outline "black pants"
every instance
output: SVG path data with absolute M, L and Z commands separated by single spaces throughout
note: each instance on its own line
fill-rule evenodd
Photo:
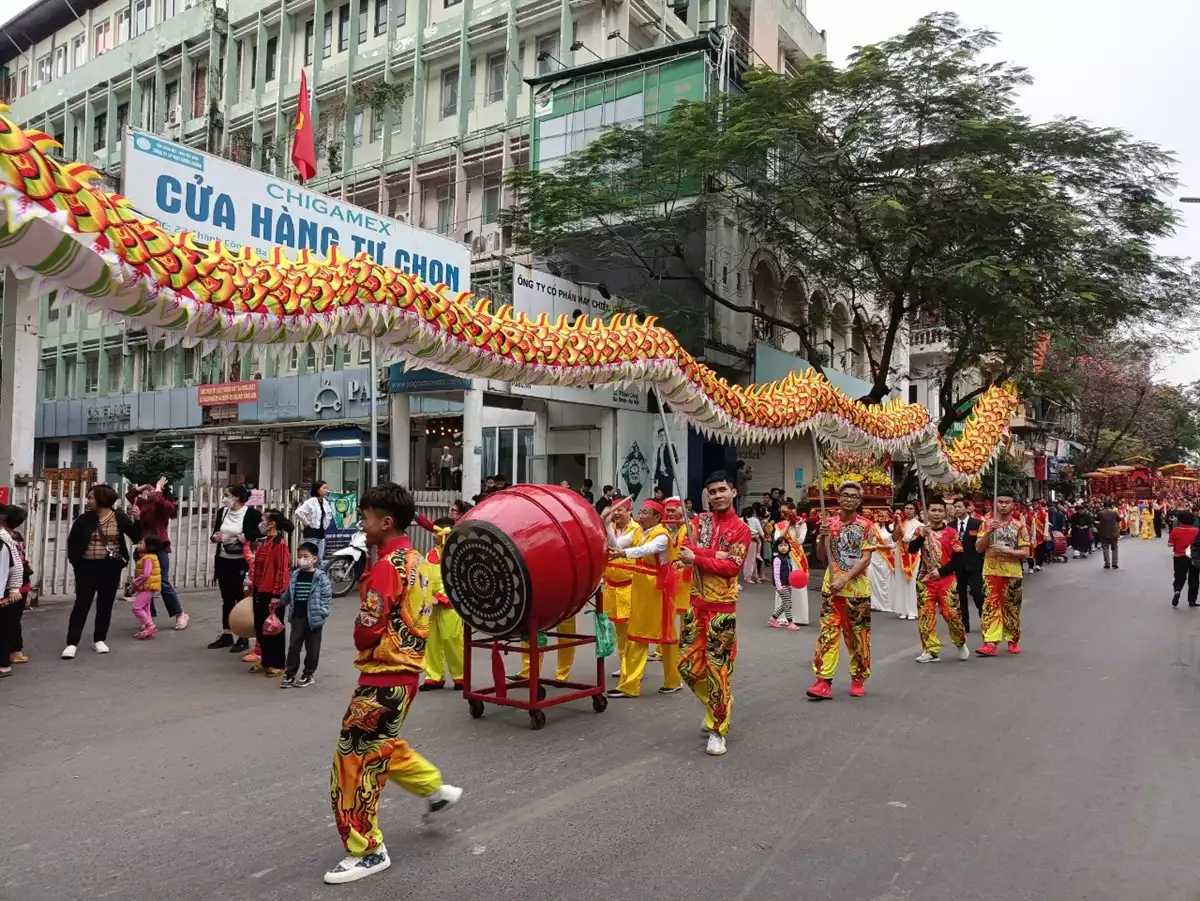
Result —
M 1188 589 L 1188 604 L 1195 604 L 1200 593 L 1200 570 L 1193 566 L 1190 558 L 1186 556 L 1181 557 L 1177 556 L 1173 558 L 1174 566 L 1173 592 L 1180 593 L 1186 581 Z
M 284 632 L 273 635 L 265 635 L 261 629 L 271 612 L 271 595 L 257 592 L 254 595 L 253 605 L 255 632 L 261 657 L 261 665 L 267 669 L 284 669 L 286 653 L 286 638 Z
M 1162 538 L 1163 526 L 1159 521 L 1154 524 L 1154 530 L 1156 538 Z
M 244 596 L 244 583 L 247 570 L 247 566 L 243 558 L 232 559 L 217 556 L 215 564 L 215 574 L 222 600 L 222 628 L 224 632 L 229 632 L 229 615 L 233 608 Z
M 322 636 L 322 628 L 313 629 L 309 626 L 307 615 L 291 621 L 291 634 L 288 646 L 285 670 L 288 676 L 295 676 L 300 667 L 300 653 L 303 648 L 305 655 L 303 674 L 310 677 L 318 668 Z
M 74 565 L 76 584 L 74 605 L 69 620 L 67 645 L 76 646 L 80 643 L 88 616 L 94 600 L 96 607 L 92 640 L 99 642 L 106 640 L 111 620 L 112 609 L 124 569 L 111 560 L 83 560 Z
M 9 666 L 10 655 L 17 651 L 23 650 L 23 645 L 21 629 L 21 618 L 25 605 L 25 599 L 20 601 L 0 606 L 0 668 Z
M 965 630 L 970 628 L 970 622 L 968 598 L 968 592 L 978 613 L 981 613 L 983 601 L 983 587 L 981 571 L 959 572 L 957 579 L 957 589 L 959 597 L 960 610 Z

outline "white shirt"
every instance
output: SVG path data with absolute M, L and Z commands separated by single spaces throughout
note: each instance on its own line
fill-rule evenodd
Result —
M 630 559 L 637 559 L 655 554 L 659 563 L 664 565 L 669 562 L 668 556 L 669 538 L 666 534 L 659 534 L 649 541 L 637 546 L 633 546 L 633 533 L 617 536 L 610 526 L 609 535 L 609 545 L 623 551 L 624 556 Z
M 331 504 L 324 498 L 313 496 L 307 499 L 296 508 L 295 516 L 302 526 L 313 529 L 323 528 L 328 529 L 333 525 L 334 511 Z
M 760 520 L 755 516 L 750 516 L 747 520 L 747 524 L 753 538 L 757 538 L 762 539 L 764 535 L 763 528 Z

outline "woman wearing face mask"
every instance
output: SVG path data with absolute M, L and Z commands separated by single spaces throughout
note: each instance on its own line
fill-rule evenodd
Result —
M 302 529 L 302 538 L 306 541 L 314 543 L 318 547 L 317 560 L 318 566 L 323 565 L 327 530 L 334 525 L 334 509 L 326 497 L 329 489 L 325 480 L 316 480 L 310 489 L 310 497 L 298 506 L 295 512 L 295 516 Z
M 247 535 L 258 537 L 261 515 L 258 510 L 247 506 L 250 490 L 241 484 L 229 486 L 226 490 L 223 505 L 217 512 L 213 521 L 213 530 L 210 540 L 216 546 L 214 566 L 214 573 L 222 598 L 222 633 L 208 645 L 209 649 L 228 648 L 231 653 L 246 652 L 250 646 L 246 638 L 235 639 L 229 629 L 229 615 L 233 608 L 243 597 L 243 588 L 248 567 Z
M 246 584 L 252 596 L 256 638 L 261 661 L 253 664 L 249 671 L 262 673 L 268 677 L 284 676 L 286 660 L 286 639 L 283 630 L 273 635 L 264 633 L 263 628 L 266 621 L 279 605 L 288 586 L 291 557 L 287 539 L 292 530 L 292 523 L 278 510 L 270 510 L 263 515 L 259 528 L 262 538 L 255 547 Z

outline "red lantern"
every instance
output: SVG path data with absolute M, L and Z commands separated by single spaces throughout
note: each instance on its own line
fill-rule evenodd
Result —
M 808 572 L 797 568 L 792 570 L 789 576 L 789 583 L 792 588 L 798 590 L 803 590 L 807 588 L 809 577 Z

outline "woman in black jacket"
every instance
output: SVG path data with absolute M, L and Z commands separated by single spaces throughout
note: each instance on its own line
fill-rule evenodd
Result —
M 74 522 L 67 538 L 67 555 L 75 573 L 75 602 L 70 616 L 66 646 L 61 656 L 66 660 L 75 657 L 93 601 L 96 605 L 93 636 L 95 652 L 103 654 L 110 650 L 106 642 L 113 606 L 123 573 L 130 559 L 130 550 L 125 540 L 139 541 L 141 529 L 128 515 L 113 509 L 118 496 L 114 488 L 104 483 L 93 486 L 87 493 L 86 509 Z
M 247 550 L 260 536 L 261 512 L 257 509 L 246 505 L 251 493 L 245 485 L 235 484 L 226 489 L 223 505 L 213 518 L 211 540 L 215 546 L 214 573 L 222 598 L 222 633 L 206 647 L 210 649 L 228 648 L 231 653 L 244 652 L 249 649 L 249 641 L 243 637 L 235 639 L 229 628 L 229 614 L 245 594 L 244 585 L 249 566 Z

